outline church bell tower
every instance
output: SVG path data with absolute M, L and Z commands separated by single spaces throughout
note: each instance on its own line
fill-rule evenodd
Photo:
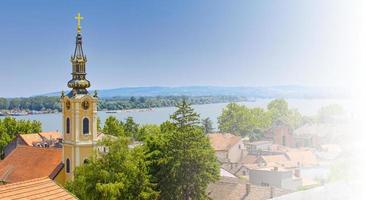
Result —
M 61 97 L 62 113 L 63 134 L 64 138 L 63 151 L 63 159 L 65 175 L 66 180 L 72 180 L 75 167 L 79 166 L 86 162 L 89 157 L 93 154 L 97 141 L 97 105 L 98 99 L 96 93 L 92 96 L 86 89 L 90 87 L 90 83 L 86 78 L 86 65 L 87 59 L 83 51 L 82 44 L 82 38 L 80 22 L 83 18 L 79 13 L 75 18 L 78 22 L 77 28 L 76 43 L 75 49 L 70 61 L 72 64 L 72 78 L 67 84 L 71 91 L 67 94 L 62 93 Z

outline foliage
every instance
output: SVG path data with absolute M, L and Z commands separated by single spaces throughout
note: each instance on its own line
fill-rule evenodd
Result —
M 199 123 L 199 114 L 196 113 L 191 106 L 187 101 L 186 99 L 183 99 L 181 102 L 176 105 L 177 109 L 175 113 L 173 113 L 170 117 L 174 125 L 179 129 L 183 129 L 187 127 L 197 126 Z
M 113 116 L 109 116 L 106 120 L 103 129 L 103 133 L 110 135 L 117 136 L 123 136 L 125 135 L 124 130 L 123 124 L 115 117 Z
M 208 139 L 205 135 L 200 127 L 196 126 L 198 118 L 198 116 L 189 105 L 182 102 L 175 113 L 171 117 L 172 122 L 166 122 L 160 125 L 160 131 L 156 134 L 148 136 L 145 141 L 145 146 L 147 157 L 147 161 L 149 164 L 149 171 L 152 176 L 152 181 L 157 184 L 157 189 L 160 193 L 160 199 L 167 200 L 179 199 L 188 200 L 206 199 L 206 189 L 208 184 L 219 178 L 219 166 L 214 151 L 211 146 Z
M 42 131 L 41 124 L 39 121 L 21 120 L 17 120 L 14 118 L 8 117 L 4 117 L 6 118 L 0 119 L 0 149 L 2 153 L 7 144 L 13 140 L 16 136 L 17 134 L 21 134 L 38 133 Z
M 74 180 L 66 184 L 66 188 L 73 193 L 80 199 L 94 200 L 101 199 L 114 199 L 137 200 L 157 199 L 158 193 L 153 190 L 153 186 L 150 182 L 143 149 L 140 146 L 133 149 L 128 149 L 128 139 L 121 137 L 114 141 L 106 140 L 101 144 L 107 146 L 109 150 L 107 154 L 100 155 L 97 159 L 95 155 L 88 163 L 76 168 Z
M 152 124 L 148 124 L 140 127 L 137 134 L 135 138 L 138 141 L 142 141 L 147 140 L 145 139 L 151 135 L 156 135 L 160 133 L 160 127 L 158 125 Z
M 270 102 L 267 106 L 268 112 L 270 113 L 272 120 L 272 124 L 286 124 L 292 127 L 293 128 L 297 128 L 304 124 L 304 117 L 295 109 L 289 109 L 287 101 L 283 99 L 275 99 Z
M 139 125 L 136 123 L 134 121 L 132 117 L 128 117 L 126 120 L 126 121 L 123 125 L 125 136 L 130 137 L 136 138 L 137 135 L 139 130 Z
M 249 108 L 244 105 L 239 105 L 235 103 L 229 103 L 223 110 L 222 114 L 218 118 L 218 123 L 220 131 L 223 132 L 233 133 L 237 135 L 241 135 L 242 137 L 251 136 L 253 132 L 264 129 L 270 126 L 271 120 L 269 113 L 264 110 L 260 108 Z
M 210 133 L 213 131 L 213 125 L 212 120 L 208 117 L 203 119 L 202 118 L 201 123 L 202 127 L 205 134 Z

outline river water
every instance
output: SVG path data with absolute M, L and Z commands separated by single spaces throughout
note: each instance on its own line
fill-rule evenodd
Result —
M 159 124 L 169 119 L 169 116 L 175 111 L 175 107 L 167 107 L 163 108 L 155 108 L 151 111 L 143 111 L 136 110 L 126 111 L 114 113 L 107 113 L 104 111 L 99 111 L 98 115 L 103 123 L 107 117 L 111 115 L 116 117 L 121 120 L 125 120 L 129 116 L 133 117 L 136 122 L 142 124 Z M 315 115 L 321 106 L 326 106 L 332 104 L 338 104 L 342 105 L 345 109 L 349 108 L 350 104 L 350 100 L 342 99 L 287 99 L 290 108 L 295 108 L 304 115 L 310 116 Z M 37 115 L 17 116 L 14 118 L 20 119 L 39 120 L 42 124 L 43 131 L 50 131 L 57 130 L 61 131 L 61 116 L 60 112 L 55 114 L 41 114 Z M 194 105 L 193 108 L 200 114 L 201 118 L 209 117 L 213 122 L 214 127 L 217 128 L 217 117 L 221 114 L 222 110 L 228 103 L 218 103 L 216 104 Z M 253 102 L 241 102 L 238 104 L 244 104 L 249 107 L 257 107 L 266 108 L 267 104 L 272 100 L 270 99 L 259 99 Z

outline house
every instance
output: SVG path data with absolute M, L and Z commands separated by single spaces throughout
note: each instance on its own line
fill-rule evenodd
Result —
M 62 134 L 58 132 L 45 132 L 29 134 L 18 134 L 15 139 L 12 140 L 4 149 L 4 158 L 8 155 L 19 145 L 33 146 L 40 147 L 48 148 L 49 147 L 61 148 L 62 146 Z
M 315 154 L 310 150 L 306 149 L 295 149 L 285 153 L 286 157 L 290 160 L 294 162 L 298 163 L 299 166 L 304 167 L 313 167 L 318 165 L 319 164 Z
M 258 141 L 250 142 L 245 143 L 245 145 L 249 154 L 258 154 L 266 152 L 271 150 L 271 145 L 272 147 L 273 142 L 268 140 L 262 140 Z
M 300 176 L 299 170 L 294 170 L 288 169 L 281 167 L 260 167 L 260 166 L 257 168 L 253 168 L 249 170 L 249 181 L 251 184 L 270 187 L 275 187 L 284 189 L 289 190 L 296 190 L 302 186 L 302 179 Z
M 239 163 L 246 153 L 241 137 L 228 133 L 211 133 L 213 134 L 208 134 L 208 137 L 210 141 L 211 145 L 215 151 L 216 155 L 218 159 L 221 163 Z
M 264 140 L 274 141 L 272 142 L 275 144 L 282 145 L 288 147 L 293 147 L 295 146 L 295 142 L 293 134 L 293 131 L 291 127 L 282 123 L 273 126 L 266 132 L 264 136 Z
M 238 178 L 226 177 L 221 177 L 219 181 L 212 183 L 208 185 L 207 192 L 209 199 L 214 200 L 264 200 L 269 199 L 283 195 L 287 194 L 291 191 L 273 187 L 267 187 L 249 184 L 247 181 Z
M 20 182 L 9 184 L 4 185 L 0 185 L 0 199 L 14 200 L 17 199 L 38 199 L 49 200 L 53 199 L 66 200 L 72 200 L 77 198 L 67 191 L 58 185 L 53 181 L 47 177 L 42 177 Z
M 37 178 L 47 177 L 58 182 L 62 183 L 63 179 L 63 173 L 60 173 L 63 168 L 62 159 L 62 149 L 58 148 L 40 148 L 31 146 L 19 145 L 3 160 L 0 163 L 0 181 L 3 183 L 15 183 L 29 180 Z

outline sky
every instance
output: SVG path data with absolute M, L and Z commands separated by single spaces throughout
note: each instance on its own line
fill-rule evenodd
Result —
M 66 90 L 71 71 L 71 64 L 69 60 L 75 46 L 76 24 L 75 16 L 79 11 L 84 18 L 82 22 L 82 31 L 84 43 L 84 52 L 87 56 L 87 78 L 91 81 L 93 89 L 101 89 L 138 86 L 180 86 L 201 85 L 224 86 L 263 86 L 286 85 L 333 86 L 350 86 L 356 77 L 363 78 L 358 71 L 366 66 L 365 58 L 366 52 L 366 5 L 362 0 L 345 1 L 341 0 L 226 0 L 188 0 L 182 1 L 152 0 L 70 0 L 66 1 L 46 0 L 2 0 L 0 7 L 0 69 L 1 75 L 0 96 L 7 97 L 28 96 Z

